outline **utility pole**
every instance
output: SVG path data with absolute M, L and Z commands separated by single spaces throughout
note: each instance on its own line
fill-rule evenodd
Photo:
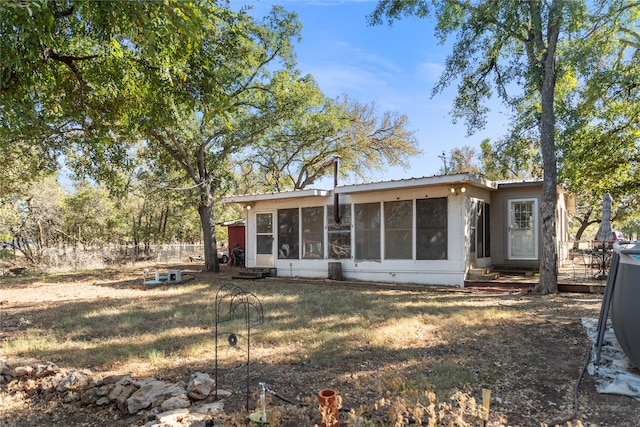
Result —
M 444 167 L 444 174 L 447 175 L 448 173 L 447 163 L 446 159 L 446 155 L 444 150 L 440 156 L 437 156 L 441 159 L 442 159 Z

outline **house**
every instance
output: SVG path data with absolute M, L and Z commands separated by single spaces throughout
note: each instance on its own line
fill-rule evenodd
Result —
M 223 197 L 223 202 L 242 204 L 246 213 L 246 266 L 275 269 L 278 276 L 326 278 L 330 267 L 338 265 L 344 278 L 353 280 L 462 286 L 467 275 L 474 268 L 489 268 L 496 265 L 535 269 L 540 267 L 542 236 L 540 210 L 542 195 L 542 181 L 511 181 L 495 182 L 474 174 L 457 174 L 338 186 L 331 190 L 309 189 L 276 193 L 243 195 Z M 567 240 L 568 214 L 565 193 L 557 189 L 557 241 Z

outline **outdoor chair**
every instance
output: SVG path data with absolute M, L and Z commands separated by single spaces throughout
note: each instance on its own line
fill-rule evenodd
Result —
M 576 251 L 571 252 L 572 265 L 574 277 L 574 281 L 577 281 L 579 279 L 586 279 L 591 277 L 591 272 L 593 267 L 593 263 L 592 254 L 587 251 L 581 250 Z M 577 276 L 581 275 L 581 277 Z
M 289 244 L 285 244 L 287 243 L 283 244 L 279 250 L 279 258 L 282 259 L 288 259 L 291 251 Z
M 334 243 L 330 243 L 330 246 L 333 254 L 334 254 L 333 258 L 343 259 L 344 258 L 348 258 L 349 256 L 349 247 L 340 245 Z

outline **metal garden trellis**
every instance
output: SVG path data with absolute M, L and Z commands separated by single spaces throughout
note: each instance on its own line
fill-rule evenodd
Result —
M 246 331 L 247 353 L 246 376 L 246 409 L 249 410 L 250 383 L 250 361 L 251 327 L 264 323 L 264 315 L 262 305 L 258 298 L 253 294 L 245 291 L 237 285 L 232 284 L 228 284 L 223 286 L 216 292 L 215 310 L 216 314 L 215 323 L 215 366 L 216 398 L 218 395 L 218 337 L 221 332 L 219 328 L 221 324 L 230 322 L 235 319 L 244 320 Z M 230 332 L 227 339 L 229 345 L 234 346 L 237 344 L 237 336 L 234 332 Z M 224 306 L 227 310 L 222 310 Z

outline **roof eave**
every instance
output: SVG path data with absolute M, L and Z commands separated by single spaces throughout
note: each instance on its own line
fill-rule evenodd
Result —
M 355 184 L 337 187 L 336 192 L 340 194 L 358 193 L 362 192 L 386 190 L 402 188 L 407 188 L 433 186 L 452 185 L 466 184 L 489 189 L 497 189 L 497 184 L 489 179 L 470 173 L 463 173 L 465 174 L 446 175 L 398 180 L 373 183 Z
M 303 190 L 298 190 L 275 193 L 254 194 L 226 196 L 222 197 L 222 203 L 248 203 L 260 201 L 277 200 L 307 197 L 325 197 L 329 194 L 329 190 L 313 189 L 307 189 Z

